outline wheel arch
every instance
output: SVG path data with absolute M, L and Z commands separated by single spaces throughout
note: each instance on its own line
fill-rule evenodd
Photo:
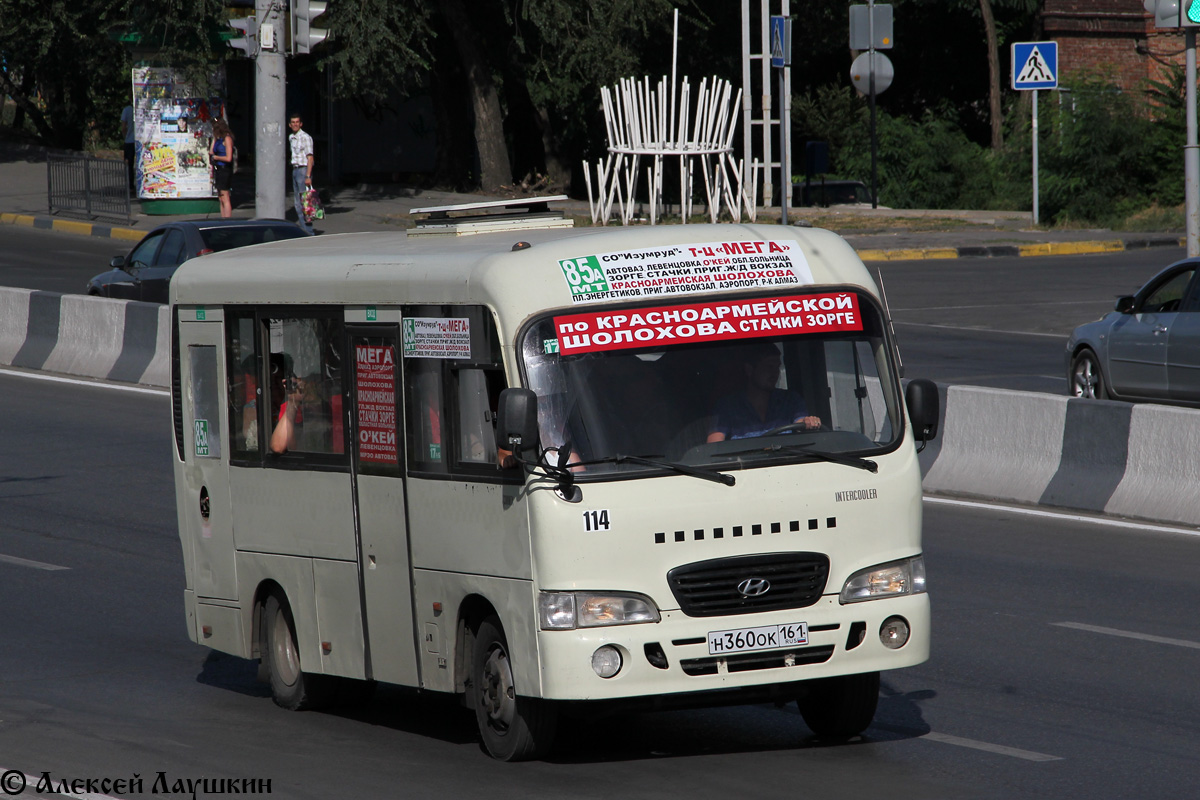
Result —
M 251 624 L 251 658 L 262 658 L 262 641 L 265 631 L 265 605 L 268 597 L 272 595 L 278 595 L 286 606 L 291 609 L 291 602 L 282 586 L 273 579 L 267 579 L 260 582 L 256 588 L 252 605 Z
M 481 594 L 469 594 L 460 602 L 455 630 L 454 675 L 454 691 L 468 701 L 469 680 L 471 673 L 471 663 L 475 634 L 480 623 L 489 616 L 496 616 L 500 621 L 503 630 L 504 623 L 492 602 Z

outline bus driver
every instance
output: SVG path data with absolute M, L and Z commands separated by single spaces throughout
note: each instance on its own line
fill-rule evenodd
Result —
M 751 346 L 743 366 L 746 379 L 746 390 L 720 398 L 715 405 L 715 422 L 706 440 L 710 443 L 759 436 L 774 429 L 791 424 L 802 424 L 809 430 L 820 428 L 822 423 L 819 417 L 808 415 L 804 398 L 795 392 L 777 388 L 781 370 L 781 358 L 778 349 L 767 341 Z

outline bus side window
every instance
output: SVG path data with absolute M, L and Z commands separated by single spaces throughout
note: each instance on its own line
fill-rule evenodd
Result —
M 262 396 L 259 385 L 256 328 L 253 316 L 235 316 L 232 312 L 227 319 L 227 358 L 229 377 L 228 415 L 233 454 L 246 458 L 255 458 L 260 454 L 258 430 L 258 405 Z
M 189 392 L 192 401 L 194 420 L 193 437 L 194 455 L 198 457 L 221 458 L 220 410 L 221 398 L 218 379 L 217 348 L 206 345 L 188 345 L 190 367 Z
M 410 470 L 417 473 L 455 474 L 470 479 L 496 479 L 499 460 L 495 436 L 496 414 L 500 393 L 507 385 L 495 319 L 490 309 L 480 305 L 422 305 L 404 307 L 405 350 L 404 366 L 408 450 Z
M 271 352 L 267 355 L 269 395 L 268 431 L 261 438 L 269 444 L 270 451 L 276 454 L 308 454 L 343 456 L 345 452 L 345 432 L 343 406 L 343 381 L 341 357 L 342 323 L 337 318 L 320 316 L 309 318 L 275 318 L 266 320 Z
M 443 444 L 444 412 L 441 363 L 437 360 L 410 359 L 406 362 L 405 379 L 407 387 L 407 401 L 409 457 L 414 469 L 425 472 L 446 472 Z
M 497 370 L 486 370 L 479 368 L 465 368 L 457 371 L 458 442 L 457 461 L 464 463 L 492 465 L 496 463 L 495 420 L 499 394 L 505 387 L 503 371 Z

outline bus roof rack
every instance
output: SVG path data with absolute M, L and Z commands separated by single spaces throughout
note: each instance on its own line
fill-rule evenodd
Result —
M 415 227 L 409 231 L 409 235 L 449 235 L 456 236 L 505 231 L 573 227 L 573 220 L 564 218 L 561 210 L 551 210 L 548 205 L 552 202 L 568 200 L 567 195 L 556 195 L 410 209 L 410 215 L 424 214 L 429 216 L 415 220 Z

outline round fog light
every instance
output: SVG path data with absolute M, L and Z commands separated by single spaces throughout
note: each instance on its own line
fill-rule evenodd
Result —
M 616 675 L 622 667 L 622 658 L 619 650 L 611 645 L 606 645 L 599 648 L 594 652 L 591 660 L 593 671 L 602 678 L 610 678 Z
M 910 635 L 910 629 L 906 620 L 901 617 L 894 616 L 885 620 L 880 629 L 879 633 L 881 644 L 890 649 L 899 649 L 907 643 Z

